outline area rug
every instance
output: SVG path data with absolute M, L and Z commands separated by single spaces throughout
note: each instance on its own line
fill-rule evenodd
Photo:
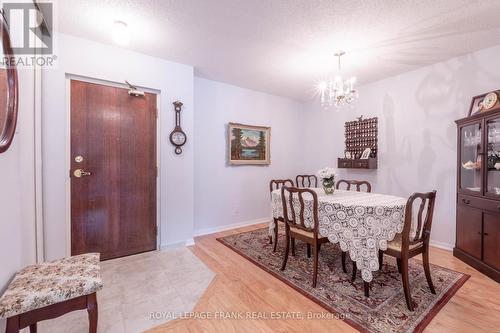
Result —
M 409 265 L 410 284 L 415 310 L 412 312 L 407 309 L 400 275 L 394 258 L 385 255 L 382 269 L 374 274 L 374 278 L 370 285 L 370 297 L 364 297 L 363 284 L 359 271 L 355 283 L 351 282 L 352 265 L 348 259 L 347 273 L 343 272 L 341 266 L 341 252 L 338 245 L 329 243 L 323 244 L 319 256 L 318 281 L 316 288 L 312 288 L 312 280 L 313 258 L 307 258 L 305 244 L 296 240 L 296 256 L 289 256 L 285 271 L 280 271 L 284 250 L 284 235 L 279 236 L 277 253 L 272 253 L 272 246 L 269 241 L 267 228 L 256 230 L 219 238 L 217 240 L 331 312 L 337 314 L 353 327 L 362 332 L 421 332 L 470 276 L 435 265 L 431 265 L 431 273 L 437 295 L 431 293 L 427 284 L 421 260 L 411 259 Z

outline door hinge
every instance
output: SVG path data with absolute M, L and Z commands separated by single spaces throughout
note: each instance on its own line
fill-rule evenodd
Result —
M 158 176 L 159 170 L 158 172 L 158 167 L 156 167 L 155 169 L 156 175 L 157 178 Z
M 158 234 L 158 227 L 159 226 L 155 225 L 155 231 L 154 229 L 155 232 L 156 237 Z
M 158 108 L 155 109 L 155 115 L 157 119 L 158 117 Z

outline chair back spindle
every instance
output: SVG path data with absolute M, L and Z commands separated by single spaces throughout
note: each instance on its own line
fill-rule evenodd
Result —
M 271 195 L 274 190 L 276 190 L 280 189 L 284 186 L 288 186 L 293 187 L 294 185 L 293 181 L 290 179 L 274 179 L 270 181 L 269 187 Z
M 292 228 L 298 228 L 309 232 L 313 232 L 315 237 L 317 238 L 318 232 L 318 200 L 316 192 L 310 189 L 285 186 L 281 188 L 281 195 L 283 207 L 283 214 L 285 222 Z M 305 222 L 306 218 L 304 213 L 306 208 L 306 203 L 304 199 L 304 195 L 310 195 L 309 201 L 312 199 L 311 216 L 313 225 L 308 227 Z M 297 198 L 298 202 L 298 217 L 294 204 L 294 198 Z
M 316 176 L 314 175 L 297 175 L 296 178 L 296 186 L 299 187 L 312 188 L 317 188 L 318 186 L 318 180 Z
M 429 242 L 432 225 L 434 208 L 436 195 L 436 191 L 425 193 L 415 193 L 408 199 L 405 210 L 405 217 L 404 228 L 402 234 L 402 246 L 408 248 L 409 245 L 413 245 L 423 243 L 427 245 Z M 416 216 L 416 225 L 413 221 L 414 204 L 419 202 L 420 202 Z
M 368 181 L 352 180 L 339 180 L 336 184 L 336 189 L 339 189 L 341 184 L 345 184 L 347 185 L 346 190 L 350 191 L 352 186 L 356 186 L 356 190 L 357 192 L 361 192 L 361 188 L 363 185 L 366 186 L 366 191 L 367 193 L 371 193 L 371 185 Z

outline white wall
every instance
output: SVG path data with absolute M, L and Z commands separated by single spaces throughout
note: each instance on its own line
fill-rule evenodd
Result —
M 25 69 L 18 69 L 19 81 L 19 114 L 15 137 L 11 147 L 4 153 L 0 154 L 0 295 L 17 270 L 36 261 L 35 223 L 34 172 L 34 103 L 34 71 Z M 0 331 L 4 331 L 4 321 L 0 321 Z
M 369 179 L 377 192 L 406 196 L 415 191 L 439 190 L 432 237 L 436 244 L 453 246 L 455 231 L 455 204 L 456 142 L 454 120 L 466 115 L 471 96 L 498 88 L 500 69 L 494 61 L 500 54 L 500 47 L 488 49 L 360 87 L 360 100 L 353 110 L 327 111 L 320 109 L 316 102 L 301 104 L 288 99 L 199 78 L 194 78 L 192 67 L 65 35 L 59 35 L 58 68 L 45 70 L 43 74 L 43 118 L 45 251 L 48 260 L 66 255 L 67 209 L 66 185 L 68 180 L 67 157 L 67 107 L 66 74 L 73 74 L 120 83 L 127 79 L 140 86 L 161 90 L 161 216 L 162 246 L 181 243 L 192 238 L 194 228 L 198 234 L 222 227 L 269 217 L 268 180 L 278 177 L 293 177 L 298 173 L 312 173 L 325 166 L 336 165 L 336 157 L 343 155 L 343 124 L 361 114 L 379 117 L 379 169 L 371 171 L 340 170 L 342 177 Z M 272 135 L 271 166 L 227 166 L 227 125 L 228 121 L 270 126 Z M 170 103 L 177 98 L 184 102 L 183 127 L 189 137 L 182 156 L 175 156 L 167 137 L 173 127 L 173 114 Z
M 182 125 L 189 138 L 193 136 L 193 67 L 176 63 L 111 46 L 58 33 L 56 37 L 58 47 L 55 52 L 58 57 L 57 68 L 44 70 L 42 78 L 43 140 L 43 157 L 45 252 L 47 260 L 63 257 L 68 254 L 67 233 L 69 225 L 67 204 L 68 160 L 67 152 L 68 136 L 68 93 L 66 87 L 66 74 L 78 75 L 96 79 L 122 83 L 125 79 L 136 85 L 161 91 L 161 107 L 159 113 L 161 146 L 159 147 L 161 168 L 160 172 L 161 182 L 161 246 L 177 243 L 182 243 L 192 238 L 193 224 L 193 170 L 194 148 L 191 139 L 186 145 L 181 156 L 175 155 L 168 139 L 168 135 L 174 127 L 174 115 L 172 102 L 178 99 L 183 102 Z
M 301 167 L 304 146 L 302 142 L 301 124 L 303 105 L 292 100 L 241 88 L 226 84 L 195 77 L 195 124 L 194 128 L 195 152 L 194 166 L 195 178 L 194 186 L 195 192 L 195 234 L 211 232 L 226 226 L 238 224 L 270 217 L 269 192 L 268 188 L 270 179 L 286 177 L 294 178 L 296 174 L 310 171 Z M 267 166 L 228 166 L 227 124 L 230 122 L 271 127 L 271 164 Z
M 361 171 L 339 169 L 340 176 L 350 179 L 366 179 L 373 183 L 375 192 L 406 196 L 416 191 L 429 191 L 434 189 L 438 190 L 433 228 L 431 237 L 434 244 L 452 247 L 455 241 L 456 157 L 457 149 L 455 120 L 466 116 L 472 96 L 500 88 L 500 67 L 497 62 L 500 57 L 500 46 L 498 46 L 436 64 L 360 87 L 360 98 L 354 109 L 322 110 L 315 101 L 305 108 L 307 140 L 308 145 L 316 149 L 308 150 L 307 167 L 314 170 L 326 165 L 337 166 L 336 158 L 342 156 L 344 151 L 344 123 L 362 114 L 366 118 L 375 116 L 379 117 L 379 170 Z

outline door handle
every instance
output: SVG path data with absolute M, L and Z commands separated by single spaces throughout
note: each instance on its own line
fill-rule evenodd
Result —
M 85 171 L 81 169 L 76 169 L 73 173 L 74 176 L 78 178 L 80 178 L 92 175 L 93 174 L 89 171 Z

